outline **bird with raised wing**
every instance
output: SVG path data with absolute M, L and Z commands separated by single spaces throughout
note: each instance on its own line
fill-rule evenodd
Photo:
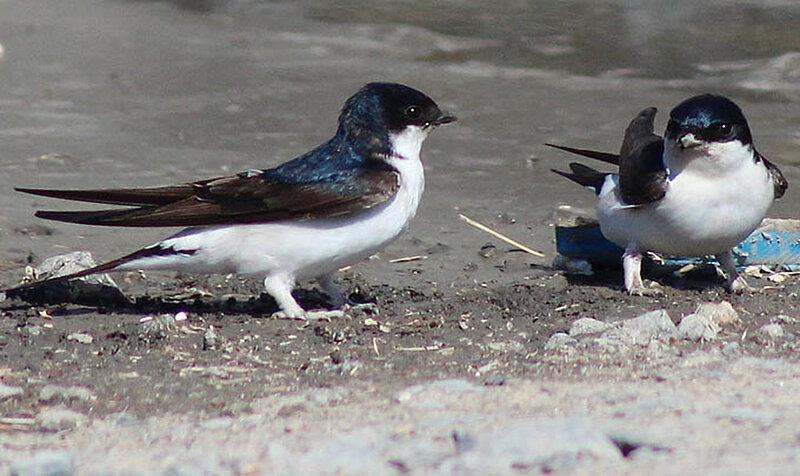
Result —
M 617 173 L 604 173 L 578 163 L 570 163 L 571 172 L 553 171 L 594 191 L 598 195 L 597 214 L 603 236 L 624 248 L 623 265 L 625 287 L 632 295 L 656 294 L 658 290 L 644 285 L 641 275 L 642 253 L 650 251 L 673 256 L 715 256 L 726 275 L 725 288 L 738 294 L 748 288 L 746 281 L 737 272 L 731 250 L 759 226 L 773 201 L 784 195 L 788 185 L 780 170 L 755 149 L 748 124 L 740 108 L 730 99 L 719 95 L 705 94 L 686 99 L 672 110 L 663 139 L 653 132 L 656 109 L 651 107 L 640 112 L 627 128 L 619 155 L 550 144 L 549 146 L 616 165 L 619 169 Z

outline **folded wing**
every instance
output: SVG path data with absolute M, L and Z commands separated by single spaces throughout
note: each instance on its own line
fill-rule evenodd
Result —
M 281 220 L 301 220 L 315 218 L 329 218 L 355 214 L 385 202 L 394 195 L 400 185 L 398 172 L 385 162 L 373 161 L 363 166 L 349 170 L 344 170 L 321 180 L 317 177 L 307 180 L 297 179 L 289 180 L 271 170 L 247 172 L 237 175 L 166 187 L 137 189 L 81 190 L 46 190 L 21 188 L 16 190 L 29 194 L 78 201 L 131 206 L 135 208 L 92 211 L 37 211 L 36 216 L 57 221 L 93 225 L 137 227 L 174 226 L 196 226 L 230 224 L 263 223 Z

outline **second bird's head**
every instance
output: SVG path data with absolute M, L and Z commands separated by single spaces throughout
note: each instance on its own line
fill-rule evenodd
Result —
M 747 121 L 738 105 L 726 97 L 712 94 L 704 94 L 687 99 L 674 108 L 671 112 L 665 135 L 665 145 L 671 156 L 684 158 L 688 160 L 703 157 L 722 162 L 738 160 L 749 157 L 752 153 L 752 137 Z

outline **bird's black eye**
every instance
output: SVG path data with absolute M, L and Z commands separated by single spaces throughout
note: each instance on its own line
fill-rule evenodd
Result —
M 418 106 L 414 105 L 407 107 L 405 111 L 406 116 L 411 119 L 419 119 L 422 114 L 422 108 Z
M 732 130 L 732 125 L 729 123 L 718 123 L 715 127 L 719 135 L 724 136 L 726 136 L 730 134 Z

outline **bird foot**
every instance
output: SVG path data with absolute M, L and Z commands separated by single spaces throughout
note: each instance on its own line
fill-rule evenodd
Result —
M 747 291 L 754 291 L 754 288 L 751 287 L 742 276 L 737 276 L 734 280 L 726 283 L 726 290 L 731 293 L 738 294 L 742 294 Z
M 653 297 L 662 296 L 666 293 L 659 287 L 654 287 L 659 285 L 654 283 L 651 287 L 647 287 L 643 285 L 633 287 L 627 291 L 631 296 L 642 296 Z
M 284 311 L 280 311 L 273 313 L 271 317 L 276 319 L 289 320 L 314 321 L 314 322 L 323 321 L 329 322 L 336 318 L 341 318 L 346 316 L 345 311 L 336 309 L 334 310 L 322 310 L 306 311 L 301 314 L 293 313 L 288 313 Z
M 315 321 L 324 321 L 329 322 L 334 319 L 343 318 L 353 314 L 374 315 L 379 315 L 379 307 L 374 303 L 353 303 L 347 302 L 341 309 L 302 311 L 304 312 L 293 312 L 279 311 L 272 314 L 272 318 L 288 320 Z

